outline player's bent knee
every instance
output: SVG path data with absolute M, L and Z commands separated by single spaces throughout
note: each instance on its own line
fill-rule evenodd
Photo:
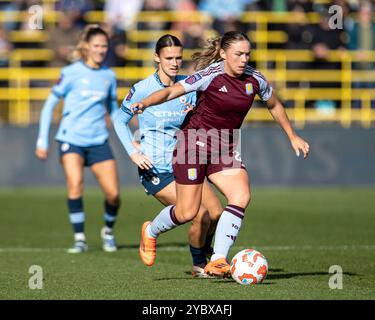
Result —
M 215 221 L 219 220 L 220 217 L 223 211 L 223 210 L 222 206 L 219 206 L 209 211 L 209 217 L 210 221 Z
M 242 208 L 246 208 L 249 204 L 251 200 L 251 196 L 250 192 L 245 192 L 238 195 L 237 195 L 227 200 L 229 200 L 228 203 L 231 204 L 236 205 Z
M 191 221 L 196 218 L 198 212 L 194 210 L 183 210 L 185 211 L 176 210 L 175 213 L 176 217 L 180 224 L 182 224 Z

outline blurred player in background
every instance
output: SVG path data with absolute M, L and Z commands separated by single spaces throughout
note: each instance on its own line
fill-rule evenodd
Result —
M 61 122 L 56 136 L 59 146 L 61 161 L 66 178 L 68 197 L 67 201 L 70 219 L 74 232 L 74 246 L 67 251 L 71 253 L 78 253 L 85 252 L 88 248 L 84 231 L 85 214 L 83 204 L 83 189 L 84 167 L 89 166 L 105 195 L 104 212 L 104 218 L 105 224 L 101 231 L 104 251 L 111 252 L 117 250 L 113 229 L 120 203 L 117 167 L 108 140 L 108 132 L 106 126 L 106 117 L 107 111 L 113 119 L 118 110 L 115 74 L 109 69 L 102 66 L 108 50 L 108 35 L 99 25 L 88 25 L 84 30 L 74 53 L 74 58 L 79 60 L 62 69 L 61 76 L 45 103 L 41 114 L 39 131 L 35 155 L 42 160 L 48 160 L 48 134 L 53 111 L 60 99 L 64 97 L 64 104 Z
M 157 66 L 156 72 L 144 80 L 135 84 L 123 102 L 121 110 L 117 115 L 114 123 L 115 129 L 120 139 L 131 159 L 138 167 L 139 176 L 147 194 L 152 195 L 164 205 L 170 207 L 176 203 L 176 184 L 174 180 L 172 165 L 172 156 L 176 141 L 176 133 L 182 124 L 187 112 L 186 107 L 195 105 L 196 97 L 194 92 L 184 95 L 177 99 L 160 104 L 138 116 L 140 133 L 140 146 L 134 145 L 134 138 L 128 124 L 134 115 L 131 111 L 131 104 L 144 98 L 156 91 L 171 86 L 176 82 L 187 78 L 178 75 L 182 62 L 183 48 L 179 39 L 171 35 L 164 35 L 157 41 L 155 51 L 155 62 Z M 202 205 L 199 207 L 197 215 L 194 219 L 189 231 L 190 250 L 193 258 L 193 277 L 205 277 L 204 268 L 207 264 L 206 255 L 210 253 L 212 239 L 217 221 L 222 211 L 222 205 L 207 182 L 203 181 Z M 160 228 L 160 232 L 165 231 Z
M 147 265 L 153 265 L 156 254 L 156 240 L 162 230 L 166 231 L 195 218 L 201 204 L 203 184 L 206 176 L 223 194 L 229 202 L 221 215 L 216 229 L 213 255 L 204 270 L 207 274 L 222 277 L 230 277 L 230 267 L 227 261 L 228 253 L 238 235 L 245 211 L 250 201 L 250 193 L 249 176 L 236 149 L 235 136 L 251 106 L 256 94 L 265 102 L 271 114 L 287 134 L 293 148 L 297 155 L 302 151 L 306 159 L 309 149 L 308 144 L 296 134 L 291 125 L 284 108 L 263 75 L 248 65 L 251 48 L 249 39 L 242 32 L 232 31 L 224 34 L 222 38 L 211 40 L 206 48 L 193 56 L 198 72 L 170 87 L 160 90 L 132 105 L 133 113 L 141 113 L 147 108 L 176 98 L 194 91 L 199 91 L 197 106 L 186 117 L 174 151 L 173 168 L 176 183 L 177 201 L 176 206 L 169 206 L 162 210 L 152 222 L 146 221 L 142 227 L 141 245 L 139 250 L 142 261 Z M 207 154 L 207 162 L 194 161 L 202 152 Z M 216 132 L 216 136 L 212 135 L 208 141 L 209 131 Z M 193 138 L 189 138 L 190 132 L 198 132 Z M 228 150 L 222 151 L 223 145 Z M 215 140 L 220 143 L 214 145 Z M 220 150 L 215 146 L 220 145 Z

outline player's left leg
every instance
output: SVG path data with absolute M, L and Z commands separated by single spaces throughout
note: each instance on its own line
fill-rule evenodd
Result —
M 205 247 L 204 249 L 207 255 L 209 254 L 211 257 L 212 251 L 211 244 L 213 239 L 218 221 L 223 210 L 222 205 L 215 192 L 206 179 L 203 185 L 202 194 L 202 206 L 207 209 L 209 215 L 210 221 L 209 230 L 208 228 L 205 243 Z
M 114 238 L 113 229 L 117 216 L 118 211 L 120 204 L 119 183 L 117 170 L 116 163 L 114 159 L 102 161 L 91 165 L 91 170 L 95 176 L 105 196 L 104 209 L 104 219 L 105 225 L 101 231 L 101 235 L 103 242 L 103 250 L 108 252 L 112 252 L 117 250 L 116 244 Z
M 244 215 L 245 210 L 250 201 L 250 191 L 249 178 L 246 170 L 242 168 L 240 169 L 229 169 L 211 174 L 209 178 L 222 193 L 226 197 L 228 204 L 221 215 L 217 227 L 215 235 L 214 252 L 211 258 L 212 263 L 219 260 L 227 259 L 229 251 L 236 239 L 240 229 Z

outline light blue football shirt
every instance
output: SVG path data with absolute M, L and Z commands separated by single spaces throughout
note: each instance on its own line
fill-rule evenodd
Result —
M 173 172 L 172 165 L 172 160 L 173 152 L 177 139 L 175 135 L 177 130 L 179 130 L 185 118 L 186 114 L 185 110 L 187 107 L 185 103 L 195 106 L 196 102 L 196 94 L 193 92 L 180 97 L 146 109 L 143 113 L 138 115 L 140 141 L 141 147 L 140 151 L 148 156 L 151 160 L 156 171 L 160 173 L 165 172 Z M 156 91 L 163 89 L 164 86 L 156 73 L 135 84 L 130 91 L 128 95 L 122 103 L 121 110 L 117 114 L 114 123 L 115 130 L 126 151 L 130 155 L 138 151 L 131 142 L 135 139 L 128 125 L 133 116 L 130 108 L 133 103 L 140 101 Z M 186 76 L 176 76 L 176 82 L 186 78 Z
M 64 98 L 64 105 L 62 113 L 62 117 L 56 137 L 56 140 L 69 143 L 83 147 L 99 145 L 104 143 L 108 138 L 108 131 L 106 127 L 105 116 L 107 110 L 110 114 L 112 119 L 118 109 L 116 89 L 116 78 L 114 72 L 108 68 L 103 67 L 98 69 L 91 68 L 82 61 L 78 61 L 63 68 L 58 83 L 53 87 L 52 92 L 44 105 L 41 115 L 37 147 L 48 149 L 48 134 L 53 111 L 57 104 L 60 98 Z

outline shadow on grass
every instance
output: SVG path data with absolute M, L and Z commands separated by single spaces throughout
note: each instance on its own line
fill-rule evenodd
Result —
M 259 285 L 272 285 L 277 283 L 268 281 L 283 279 L 287 279 L 296 277 L 307 276 L 326 276 L 331 275 L 327 272 L 304 272 L 288 273 L 272 274 L 275 272 L 283 272 L 284 270 L 280 268 L 274 268 L 269 270 L 269 273 L 266 278 L 264 282 Z M 186 277 L 187 276 L 168 278 L 169 277 L 154 279 L 158 281 L 179 280 L 194 280 L 209 281 L 219 283 L 232 283 L 236 282 L 232 279 L 208 278 L 204 279 L 200 278 L 193 278 L 191 275 L 191 271 L 187 271 L 183 272 L 187 275 L 190 275 L 190 278 Z M 358 274 L 350 272 L 343 272 L 343 275 L 352 276 L 358 276 Z
M 272 274 L 268 274 L 266 279 L 271 280 L 282 279 L 286 279 L 303 276 L 326 276 L 333 275 L 327 272 L 298 272 L 296 273 L 292 273 Z M 354 276 L 358 276 L 358 274 L 349 272 L 343 272 L 343 275 Z
M 173 247 L 186 248 L 187 252 L 189 249 L 188 244 L 185 242 L 169 242 L 167 243 L 158 243 L 157 246 L 159 248 L 169 247 Z M 117 246 L 119 250 L 133 249 L 137 249 L 139 248 L 139 244 L 121 244 Z
M 206 283 L 225 284 L 232 284 L 236 283 L 234 279 L 211 278 L 200 278 L 192 277 L 190 271 L 185 271 L 184 273 L 190 277 L 185 276 L 177 277 L 170 277 L 158 278 L 154 280 L 157 281 L 162 281 L 181 280 L 187 280 L 202 281 Z M 274 282 L 265 282 L 260 284 L 261 285 L 272 285 L 276 283 Z

